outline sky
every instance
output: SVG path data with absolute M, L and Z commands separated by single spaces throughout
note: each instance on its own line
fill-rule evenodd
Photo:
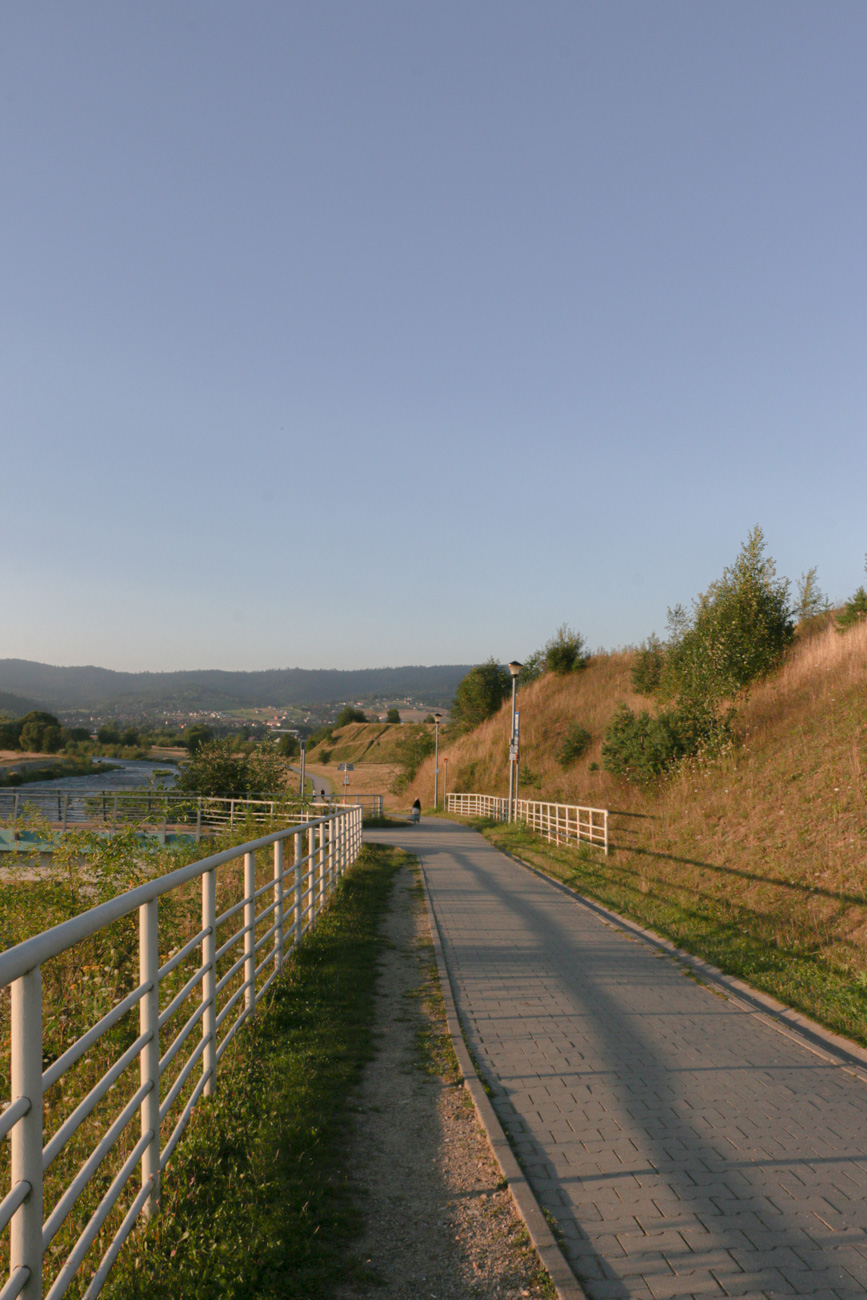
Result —
M 865 581 L 867 454 L 867 7 L 862 0 L 561 0 L 306 0 L 159 0 L 146 4 L 3 0 L 0 20 L 0 656 L 125 669 L 348 668 L 522 659 L 567 622 L 594 648 L 637 644 L 721 575 L 757 523 L 780 573 L 793 580 L 816 565 L 821 588 L 837 603 Z

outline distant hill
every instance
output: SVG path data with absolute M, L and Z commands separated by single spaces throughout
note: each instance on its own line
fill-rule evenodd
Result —
M 33 700 L 4 691 L 0 691 L 0 715 L 7 715 L 13 718 L 19 718 L 31 711 L 44 709 L 44 705 Z
M 412 666 L 351 670 L 326 670 L 278 669 L 254 672 L 208 670 L 128 673 L 93 666 L 63 667 L 16 659 L 1 659 L 0 664 L 0 701 L 4 692 L 35 697 L 43 702 L 39 707 L 24 699 L 24 712 L 33 707 L 95 710 L 109 707 L 220 710 L 235 707 L 322 705 L 374 696 L 418 699 L 430 704 L 446 704 L 452 699 L 456 686 L 472 665 Z

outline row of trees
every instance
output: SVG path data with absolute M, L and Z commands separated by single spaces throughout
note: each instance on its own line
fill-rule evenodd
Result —
M 66 747 L 90 740 L 90 732 L 85 728 L 65 728 L 54 714 L 34 709 L 18 719 L 0 720 L 0 749 L 52 754 L 56 754 Z

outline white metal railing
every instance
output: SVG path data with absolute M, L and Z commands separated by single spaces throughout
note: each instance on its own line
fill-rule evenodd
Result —
M 164 836 L 168 827 L 195 828 L 196 840 L 205 831 L 235 824 L 248 818 L 268 823 L 278 816 L 297 816 L 312 801 L 290 794 L 264 795 L 258 798 L 206 797 L 178 791 L 129 790 L 55 791 L 0 791 L 0 817 L 6 817 L 14 828 L 26 810 L 32 810 L 61 830 L 84 825 L 116 829 L 122 825 L 151 825 Z M 346 798 L 346 806 L 358 805 L 375 817 L 383 815 L 383 796 L 379 794 L 350 794 Z M 319 805 L 335 806 L 343 801 L 343 795 L 335 795 L 314 801 Z
M 514 801 L 514 820 L 519 821 L 551 842 L 560 844 L 587 842 L 603 847 L 606 856 L 609 850 L 609 810 L 588 807 L 519 799 Z M 446 798 L 446 811 L 465 816 L 482 816 L 498 821 L 508 821 L 508 798 L 470 793 L 449 793 Z
M 0 953 L 0 987 L 11 986 L 11 1091 L 0 1121 L 0 1138 L 11 1137 L 10 1190 L 0 1204 L 0 1233 L 9 1227 L 9 1278 L 0 1291 L 0 1300 L 41 1300 L 45 1269 L 48 1300 L 60 1300 L 102 1233 L 85 1297 L 96 1297 L 139 1215 L 150 1216 L 158 1204 L 160 1178 L 199 1098 L 215 1092 L 218 1064 L 228 1045 L 281 970 L 286 952 L 312 927 L 319 912 L 362 846 L 362 808 L 350 805 L 217 853 L 139 886 Z M 50 961 L 138 912 L 138 962 L 127 992 L 107 1008 L 93 999 L 94 1022 L 44 1070 L 42 964 L 57 983 Z M 172 895 L 169 917 L 185 903 L 195 932 L 178 950 L 161 956 L 159 901 Z M 65 1102 L 64 1084 L 79 1061 L 85 1073 L 85 1096 Z M 99 1041 L 116 1057 L 97 1079 L 100 1064 L 87 1056 Z M 273 871 L 260 863 L 258 883 L 256 853 L 273 849 Z M 201 882 L 201 925 L 198 929 L 198 902 L 183 887 Z M 50 1190 L 55 1204 L 45 1206 L 44 1174 L 53 1166 Z M 116 1148 L 110 1171 L 93 1180 L 102 1161 Z M 138 1167 L 138 1191 L 122 1195 Z M 59 1006 L 48 1005 L 49 1018 L 63 1013 L 63 988 Z M 138 1139 L 127 1131 L 139 1115 Z M 81 1197 L 71 1228 L 63 1226 Z M 138 1085 L 130 1075 L 138 1062 Z

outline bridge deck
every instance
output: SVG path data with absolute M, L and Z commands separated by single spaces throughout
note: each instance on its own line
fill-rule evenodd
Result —
M 472 830 L 426 818 L 419 828 L 375 833 L 365 838 L 400 844 L 420 857 L 439 927 L 465 1036 L 540 1203 L 556 1220 L 570 1260 L 590 1300 L 702 1296 L 862 1298 L 867 1292 L 867 1086 L 854 1072 L 775 1026 L 735 997 L 725 997 L 685 976 L 685 966 L 600 918 L 590 908 L 503 856 Z

